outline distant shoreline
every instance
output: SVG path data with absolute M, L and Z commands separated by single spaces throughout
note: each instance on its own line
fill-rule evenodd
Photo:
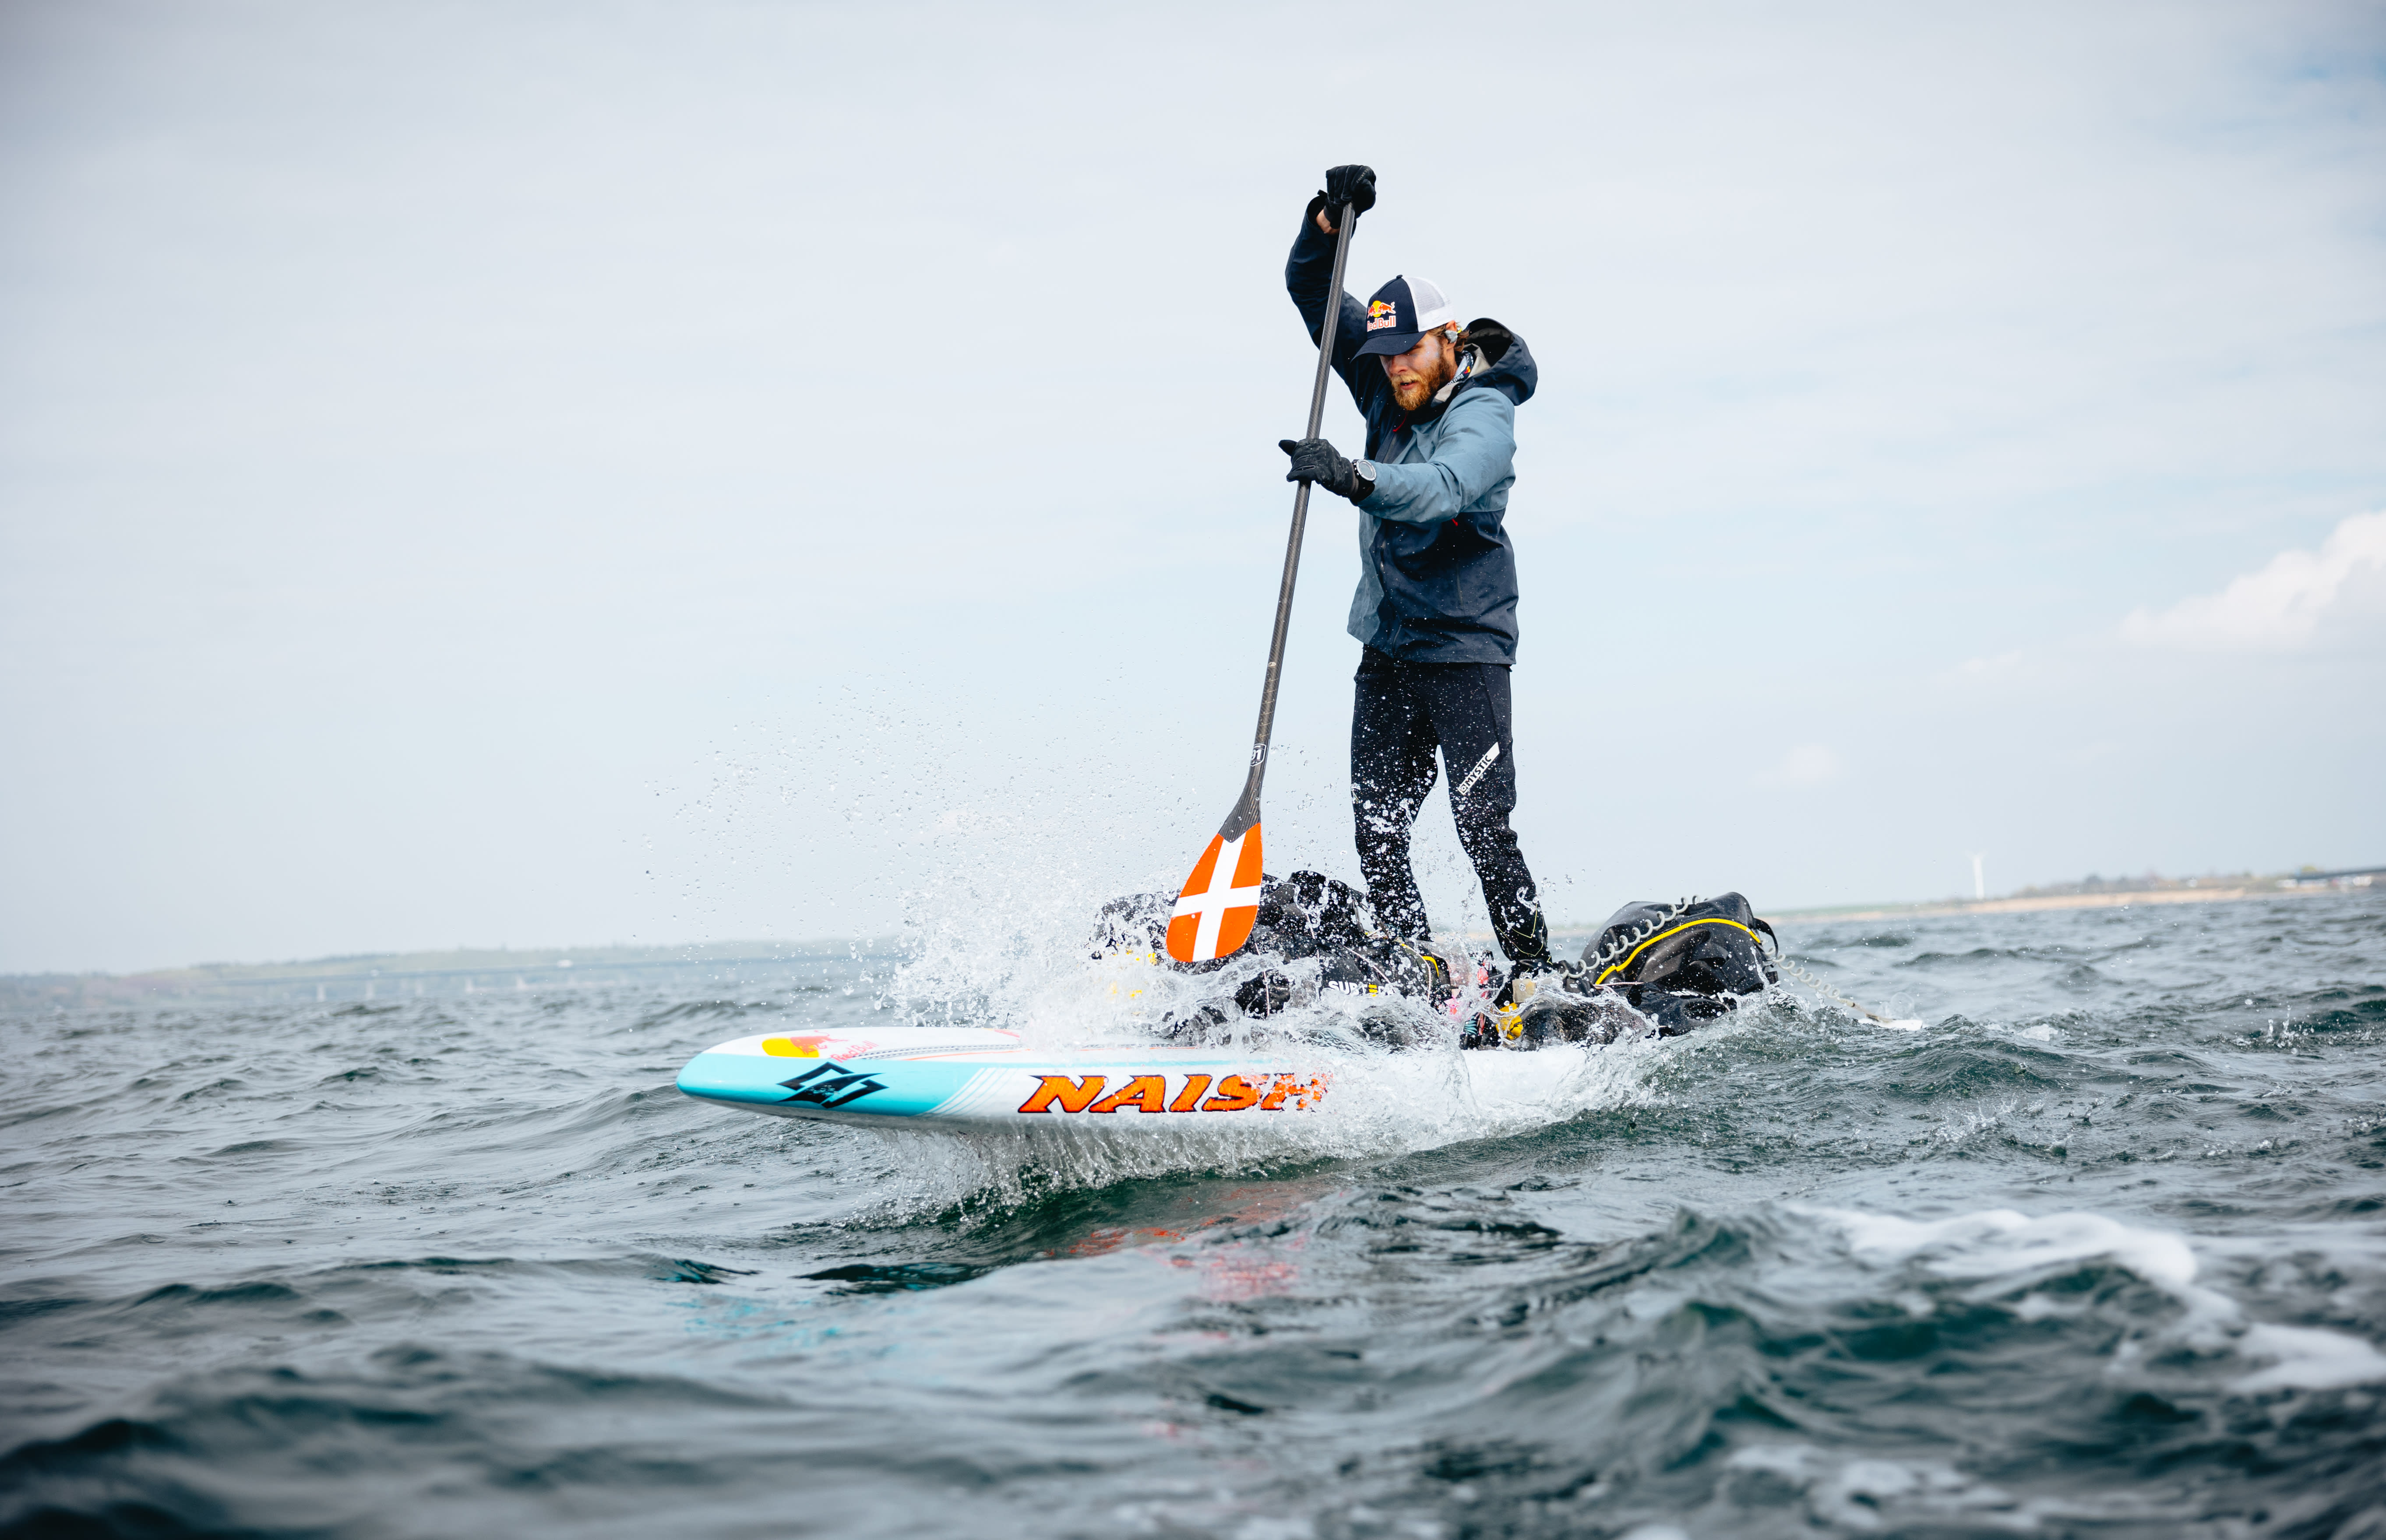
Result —
M 1766 916 L 1776 923 L 1800 924 L 1843 920 L 1864 920 L 1973 913 L 2008 913 L 2205 903 L 2256 899 L 2291 899 L 2346 891 L 2323 885 L 2242 885 L 2029 895 L 1970 901 L 1788 910 Z
M 622 983 L 637 980 L 737 983 L 838 958 L 883 956 L 893 944 L 888 938 L 828 938 L 801 942 L 760 940 L 666 946 L 615 945 L 543 948 L 460 948 L 448 951 L 358 955 L 259 964 L 215 963 L 121 974 L 95 972 L 0 975 L 0 1006 L 34 1004 L 78 1005 L 154 998 L 311 998 L 323 1003 L 389 1002 L 434 995 L 535 991 Z

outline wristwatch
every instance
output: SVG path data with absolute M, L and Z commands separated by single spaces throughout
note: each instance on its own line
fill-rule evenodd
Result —
M 1375 491 L 1375 479 L 1371 464 L 1363 459 L 1352 461 L 1351 490 L 1349 496 L 1354 503 L 1363 501 Z

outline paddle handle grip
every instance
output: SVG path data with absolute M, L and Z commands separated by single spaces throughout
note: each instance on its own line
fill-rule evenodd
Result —
M 1220 833 L 1233 841 L 1260 821 L 1260 798 L 1268 754 L 1312 486 L 1305 479 L 1298 483 L 1251 757 L 1245 788 Z M 1337 240 L 1325 310 L 1320 330 L 1318 358 L 1304 437 L 1316 438 L 1320 430 L 1341 310 L 1348 248 L 1358 211 L 1346 202 L 1336 221 Z

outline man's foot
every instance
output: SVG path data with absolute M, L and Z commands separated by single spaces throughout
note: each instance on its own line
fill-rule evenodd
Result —
M 1390 938 L 1397 946 L 1414 957 L 1430 975 L 1427 990 L 1428 996 L 1436 1006 L 1446 1005 L 1455 992 L 1454 973 L 1447 958 L 1435 949 L 1429 941 L 1396 934 Z
M 1526 958 L 1511 963 L 1492 1003 L 1500 1008 L 1522 1007 L 1539 991 L 1562 989 L 1579 970 L 1579 964 L 1560 961 L 1544 954 L 1537 958 Z
M 1539 1035 L 1529 1032 L 1528 1016 L 1553 1004 L 1578 970 L 1576 965 L 1558 961 L 1545 954 L 1512 961 L 1480 1020 L 1476 1034 L 1483 1046 L 1540 1046 Z

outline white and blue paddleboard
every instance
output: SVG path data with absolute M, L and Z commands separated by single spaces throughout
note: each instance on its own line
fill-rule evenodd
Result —
M 678 1074 L 678 1088 L 691 1096 L 754 1112 L 870 1126 L 954 1132 L 997 1128 L 1213 1128 L 1265 1122 L 1326 1110 L 1354 1093 L 1370 1104 L 1388 1098 L 1428 1116 L 1457 1100 L 1473 1111 L 1565 1115 L 1551 1095 L 1588 1066 L 1590 1050 L 1558 1046 L 1533 1053 L 1404 1054 L 1381 1067 L 1297 1058 L 1265 1050 L 1132 1044 L 1069 1048 L 1031 1048 L 1011 1029 L 887 1026 L 848 1033 L 817 1031 L 743 1037 L 697 1054 Z
M 718 1045 L 693 1058 L 678 1075 L 678 1088 L 692 1096 L 761 1113 L 873 1125 L 1018 1125 L 1083 1120 L 1149 1122 L 1305 1110 L 1320 1103 L 1332 1088 L 1330 1071 L 1229 1049 L 1136 1045 L 1029 1052 L 1015 1031 L 987 1028 L 890 1027 L 852 1033 L 816 1032 L 745 1037 Z

